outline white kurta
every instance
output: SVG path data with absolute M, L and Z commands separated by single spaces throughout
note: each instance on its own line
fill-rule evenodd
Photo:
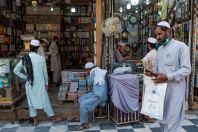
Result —
M 48 85 L 48 76 L 47 72 L 46 63 L 44 57 L 41 56 L 35 53 L 29 53 L 29 55 L 31 59 L 33 67 L 34 78 L 33 85 L 33 87 L 27 80 L 25 86 L 26 90 L 26 94 L 28 102 L 29 107 L 33 107 L 35 109 L 46 109 L 47 105 L 48 106 L 52 107 L 51 106 L 49 99 L 48 94 L 46 90 L 46 86 Z M 16 66 L 14 69 L 14 73 L 18 76 L 23 79 L 27 79 L 27 76 L 20 71 L 23 69 L 26 71 L 25 66 L 24 67 L 21 60 Z
M 181 124 L 183 120 L 184 114 L 184 103 L 185 99 L 186 83 L 185 77 L 186 77 L 191 73 L 190 52 L 190 51 L 187 45 L 182 42 L 172 39 L 168 44 L 164 46 L 160 46 L 157 52 L 155 65 L 154 67 L 154 71 L 166 74 L 168 78 L 168 82 L 167 90 L 165 98 L 164 107 L 164 114 L 163 119 L 160 123 L 161 128 L 163 132 L 181 132 Z
M 154 49 L 152 49 L 143 59 L 142 61 L 145 69 L 147 69 L 152 71 L 155 61 L 155 59 L 157 51 Z
M 51 71 L 53 71 L 53 82 L 56 83 L 60 80 L 61 63 L 59 53 L 58 47 L 56 43 L 56 42 L 53 41 L 50 46 L 49 48 L 49 52 L 51 55 L 50 62 L 51 60 Z

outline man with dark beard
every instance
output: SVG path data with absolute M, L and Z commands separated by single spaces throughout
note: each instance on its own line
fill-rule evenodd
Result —
M 153 70 L 157 73 L 157 77 L 154 79 L 155 83 L 162 83 L 166 82 L 168 83 L 164 104 L 164 111 L 163 120 L 159 121 L 161 129 L 162 132 L 181 132 L 181 124 L 183 120 L 184 116 L 184 103 L 185 99 L 186 83 L 185 77 L 186 77 L 191 73 L 190 52 L 189 47 L 184 43 L 176 40 L 172 38 L 171 31 L 171 29 L 169 23 L 165 21 L 163 21 L 158 23 L 155 29 L 155 34 L 159 44 L 161 44 L 157 52 L 156 58 L 155 65 Z

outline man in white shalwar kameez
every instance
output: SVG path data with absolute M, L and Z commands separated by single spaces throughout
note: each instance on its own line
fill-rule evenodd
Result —
M 157 73 L 157 77 L 153 80 L 157 83 L 161 83 L 166 82 L 168 83 L 165 99 L 164 106 L 164 113 L 163 120 L 159 121 L 160 123 L 161 131 L 164 132 L 181 132 L 181 124 L 183 120 L 184 116 L 184 106 L 186 87 L 186 77 L 191 73 L 190 52 L 189 47 L 184 43 L 173 39 L 170 32 L 171 30 L 169 23 L 165 21 L 161 21 L 163 22 L 158 23 L 155 29 L 156 40 L 157 39 L 159 43 L 162 43 L 162 46 L 160 46 L 157 52 L 155 65 L 153 70 Z
M 150 36 L 147 40 L 147 46 L 149 51 L 148 52 L 146 55 L 142 60 L 143 65 L 145 70 L 147 70 L 152 71 L 154 66 L 155 60 L 155 59 L 157 52 L 155 48 L 156 48 L 157 40 L 155 38 L 151 37 Z M 150 123 L 156 122 L 154 121 L 156 120 L 145 115 L 143 117 L 145 121 L 149 122 Z M 145 84 L 143 88 L 143 92 L 142 99 L 145 93 Z
M 149 37 L 147 41 L 148 44 L 147 45 L 149 51 L 148 52 L 144 58 L 142 60 L 143 64 L 145 69 L 152 71 L 153 69 L 154 64 L 155 60 L 155 57 L 157 52 L 155 48 L 156 46 L 157 40 L 155 38 Z
M 51 45 L 50 45 L 48 54 L 52 55 L 51 56 L 50 60 L 51 64 L 51 70 L 53 73 L 53 82 L 54 84 L 58 84 L 58 83 L 60 80 L 61 64 L 59 52 L 58 46 L 57 44 L 58 38 L 56 35 L 54 38 L 54 41 L 52 41 Z
M 47 59 L 45 55 L 45 49 L 48 43 L 47 39 L 44 38 L 40 40 L 40 45 L 38 50 L 37 53 L 38 54 L 42 56 L 46 59 Z
M 46 89 L 48 85 L 48 77 L 45 59 L 44 57 L 37 54 L 36 53 L 38 49 L 39 45 L 39 41 L 37 40 L 31 40 L 30 48 L 30 52 L 28 56 L 24 56 L 24 58 L 18 63 L 14 69 L 14 73 L 18 76 L 26 81 L 25 87 L 28 104 L 29 108 L 30 116 L 34 118 L 34 125 L 38 125 L 38 121 L 36 117 L 37 115 L 37 109 L 43 109 L 49 118 L 50 117 L 54 116 L 54 113 L 51 106 L 47 91 Z M 21 71 L 24 70 L 25 72 L 25 74 Z

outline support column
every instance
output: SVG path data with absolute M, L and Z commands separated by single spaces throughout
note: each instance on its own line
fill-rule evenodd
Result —
M 96 64 L 97 66 L 101 66 L 101 51 L 102 45 L 101 47 L 102 42 L 101 44 L 102 34 L 101 28 L 102 18 L 102 0 L 96 0 Z

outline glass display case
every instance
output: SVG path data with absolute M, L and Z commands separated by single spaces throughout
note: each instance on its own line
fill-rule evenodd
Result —
M 13 70 L 16 65 L 19 61 L 19 59 L 13 58 L 0 58 L 0 112 L 13 112 L 14 114 L 12 120 L 13 123 L 16 119 L 16 110 L 17 106 L 22 103 L 25 96 L 25 91 L 24 87 L 25 83 L 24 81 L 19 79 L 13 72 Z
M 18 59 L 8 59 L 2 58 L 4 59 L 0 59 L 0 103 L 3 102 L 8 101 L 12 101 L 16 98 L 20 96 L 24 91 L 21 87 L 23 83 L 19 79 L 13 72 L 13 70 L 15 66 L 18 62 Z

